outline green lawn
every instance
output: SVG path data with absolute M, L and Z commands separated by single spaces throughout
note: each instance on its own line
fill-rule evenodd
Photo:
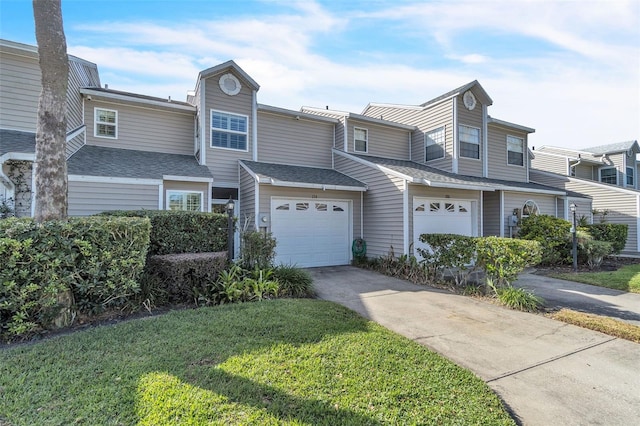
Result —
M 315 300 L 277 300 L 173 312 L 165 315 L 106 326 L 0 351 L 0 422 L 17 425 L 64 424 L 102 425 L 229 424 L 356 425 L 409 424 L 514 424 L 496 396 L 483 382 L 468 371 L 415 343 L 381 327 L 336 304 Z
M 616 271 L 600 272 L 589 272 L 571 273 L 553 274 L 552 277 L 583 283 L 635 293 L 640 293 L 640 264 L 634 264 L 622 267 Z

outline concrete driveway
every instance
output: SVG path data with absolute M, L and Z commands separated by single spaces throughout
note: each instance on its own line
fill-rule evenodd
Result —
M 478 375 L 501 397 L 516 420 L 526 425 L 636 425 L 640 416 L 640 345 L 536 315 L 514 311 L 483 301 L 413 284 L 350 266 L 310 269 L 319 298 L 337 302 L 390 329 L 428 347 Z

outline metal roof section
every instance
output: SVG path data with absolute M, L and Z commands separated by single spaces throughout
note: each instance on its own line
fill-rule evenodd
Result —
M 337 119 L 329 117 L 306 113 L 302 111 L 298 111 L 262 104 L 258 104 L 258 112 L 267 112 L 276 114 L 289 116 L 297 119 L 301 118 L 313 120 L 318 121 L 322 121 L 333 124 L 337 124 L 341 122 Z
M 334 153 L 386 170 L 415 184 L 422 184 L 433 187 L 491 191 L 499 190 L 508 191 L 542 193 L 554 195 L 566 195 L 566 191 L 560 189 L 533 183 L 499 180 L 451 173 L 408 160 L 400 160 L 356 154 L 346 153 L 334 149 Z
M 254 80 L 240 67 L 232 60 L 223 63 L 207 69 L 200 72 L 198 76 L 198 82 L 209 77 L 220 74 L 225 71 L 232 69 L 244 79 L 254 90 L 259 90 L 260 85 Z
M 201 178 L 205 181 L 213 182 L 213 177 L 207 166 L 199 165 L 194 156 L 144 151 L 102 147 L 85 145 L 68 159 L 68 175 L 111 177 L 141 179 L 163 179 L 167 176 L 176 177 Z
M 636 150 L 640 151 L 640 147 L 636 140 L 627 141 L 609 144 L 592 147 L 583 149 L 583 150 L 591 153 L 596 156 L 619 153 L 628 151 L 632 150 L 635 146 Z
M 503 127 L 517 130 L 522 131 L 528 133 L 535 133 L 535 129 L 502 120 L 497 119 L 490 116 L 488 116 L 488 124 L 494 124 Z
M 261 184 L 270 184 L 276 186 L 312 188 L 326 190 L 336 190 L 357 191 L 364 192 L 367 188 L 366 184 L 332 169 L 288 165 L 240 160 L 240 165 L 246 170 Z
M 463 93 L 470 89 L 475 88 L 483 99 L 479 99 L 485 104 L 490 105 L 494 104 L 492 100 L 484 89 L 477 80 L 471 82 L 450 91 L 444 94 L 430 100 L 420 105 L 422 107 L 427 107 L 439 102 L 445 99 L 453 97 Z
M 84 87 L 80 89 L 80 93 L 86 96 L 94 96 L 114 100 L 144 104 L 192 112 L 196 112 L 196 107 L 186 102 L 172 100 L 171 98 L 162 98 L 122 91 L 96 87 Z

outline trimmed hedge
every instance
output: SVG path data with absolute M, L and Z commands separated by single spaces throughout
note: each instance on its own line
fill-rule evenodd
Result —
M 152 210 L 138 210 L 136 211 L 111 211 L 100 213 L 101 216 L 140 217 L 148 217 L 151 222 L 151 229 L 149 255 L 160 255 L 182 253 L 218 252 L 227 250 L 227 216 L 222 214 L 180 211 Z
M 521 220 L 519 225 L 518 238 L 526 240 L 532 240 L 536 241 L 541 245 L 542 251 L 542 256 L 541 263 L 548 265 L 566 263 L 571 255 L 571 223 L 563 219 L 554 217 L 549 215 L 533 215 Z
M 627 240 L 628 234 L 628 225 L 624 224 L 601 223 L 597 224 L 592 224 L 584 226 L 595 240 L 607 242 L 611 243 L 613 252 L 613 254 L 618 254 L 623 250 Z
M 19 335 L 51 327 L 55 318 L 60 314 L 63 303 L 69 310 L 70 316 L 76 311 L 93 315 L 107 308 L 126 306 L 141 291 L 138 281 L 143 271 L 149 242 L 150 222 L 145 218 L 88 217 L 46 222 L 40 225 L 29 219 L 8 219 L 0 222 L 0 257 L 4 261 L 0 273 L 0 332 L 4 334 Z
M 489 236 L 491 237 L 476 238 L 477 261 L 477 265 L 485 271 L 486 276 L 495 280 L 496 285 L 508 285 L 517 278 L 519 273 L 523 271 L 525 267 L 536 265 L 540 263 L 542 255 L 541 245 L 536 241 Z
M 147 285 L 147 293 L 151 294 L 158 298 L 163 298 L 162 302 L 177 303 L 198 303 L 198 297 L 202 294 L 208 292 L 208 288 L 216 282 L 220 273 L 227 268 L 227 252 L 209 252 L 205 253 L 185 253 L 149 256 L 145 270 Z

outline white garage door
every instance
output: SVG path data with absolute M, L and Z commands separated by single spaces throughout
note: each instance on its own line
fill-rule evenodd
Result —
M 271 202 L 271 227 L 273 236 L 277 239 L 276 254 L 276 264 L 294 264 L 301 267 L 342 265 L 350 263 L 350 215 L 349 202 L 336 200 L 300 199 L 282 199 L 274 198 Z
M 465 200 L 437 199 L 418 198 L 416 197 L 413 204 L 413 230 L 414 244 L 415 248 L 427 248 L 427 245 L 420 242 L 418 237 L 424 233 L 447 233 L 471 236 L 475 233 L 473 205 L 472 201 Z M 416 257 L 421 258 L 416 250 Z

